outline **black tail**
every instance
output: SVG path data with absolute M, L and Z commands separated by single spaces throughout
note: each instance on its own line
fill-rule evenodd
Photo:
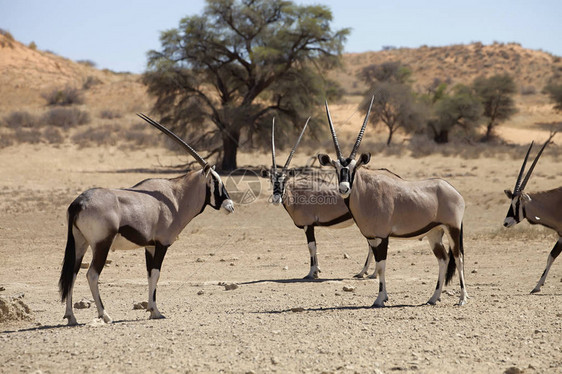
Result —
M 455 273 L 456 268 L 456 264 L 451 248 L 449 248 L 449 261 L 446 275 L 445 284 L 448 285 L 452 279 Z M 460 254 L 463 259 L 464 260 L 463 234 L 463 224 L 461 223 L 460 233 L 459 238 L 459 248 Z
M 61 301 L 64 302 L 69 294 L 73 282 L 76 264 L 76 258 L 75 241 L 73 233 L 73 228 L 75 220 L 81 208 L 80 204 L 75 201 L 68 207 L 68 228 L 67 241 L 63 264 L 59 281 L 59 289 L 61 296 Z

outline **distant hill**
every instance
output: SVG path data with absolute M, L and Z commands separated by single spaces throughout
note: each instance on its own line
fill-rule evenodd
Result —
M 543 51 L 527 49 L 516 43 L 495 43 L 491 45 L 487 45 L 477 42 L 472 44 L 437 47 L 423 46 L 419 48 L 398 48 L 375 52 L 345 54 L 343 69 L 331 73 L 332 77 L 340 82 L 348 94 L 362 93 L 365 88 L 357 78 L 357 73 L 366 66 L 391 61 L 398 61 L 412 69 L 414 84 L 414 88 L 418 91 L 422 91 L 437 78 L 443 81 L 468 84 L 479 75 L 492 75 L 498 73 L 508 73 L 512 75 L 520 89 L 527 93 L 534 91 L 540 92 L 549 79 L 555 74 L 562 77 L 562 58 Z
M 85 88 L 86 103 L 95 109 L 102 108 L 112 110 L 129 110 L 134 107 L 138 110 L 147 110 L 147 107 L 138 105 L 146 103 L 148 98 L 138 75 L 117 73 L 107 70 L 96 69 L 91 62 L 86 61 L 79 63 L 47 51 L 41 51 L 35 48 L 31 48 L 5 35 L 0 34 L 0 114 L 15 110 L 26 110 L 44 107 L 46 103 L 42 95 L 50 90 L 68 85 L 80 89 Z

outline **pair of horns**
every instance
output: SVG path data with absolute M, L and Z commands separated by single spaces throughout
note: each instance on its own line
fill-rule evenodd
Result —
M 287 169 L 298 146 L 306 129 L 311 117 L 309 117 L 306 122 L 296 142 L 291 151 L 283 168 L 283 173 Z M 271 143 L 272 149 L 272 158 L 273 170 L 275 174 L 277 171 L 277 166 L 275 158 L 275 143 L 274 139 L 275 131 L 275 118 L 273 118 L 272 127 Z
M 515 195 L 523 191 L 537 163 L 541 155 L 545 148 L 550 142 L 557 132 L 552 132 L 547 140 L 539 151 L 527 173 L 522 181 L 524 171 L 527 163 L 530 152 L 533 146 L 534 142 L 532 142 L 527 152 L 521 168 L 517 179 L 513 194 Z
M 374 95 L 371 99 L 369 107 L 362 126 L 355 143 L 349 157 L 350 159 L 354 159 L 363 137 L 368 120 L 374 100 Z M 340 161 L 343 159 L 340 147 L 337 138 L 334 126 L 331 117 L 329 109 L 327 99 L 325 103 L 326 110 L 332 136 L 336 150 L 337 157 Z
M 158 129 L 167 135 L 176 142 L 184 149 L 195 158 L 198 163 L 203 167 L 206 167 L 208 164 L 202 156 L 201 156 L 188 144 L 171 131 L 159 123 L 153 120 L 147 116 L 142 113 L 137 113 L 138 116 L 143 119 L 147 122 L 154 127 Z

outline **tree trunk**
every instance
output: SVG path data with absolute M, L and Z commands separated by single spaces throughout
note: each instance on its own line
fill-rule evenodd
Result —
M 386 145 L 388 146 L 386 147 L 390 146 L 392 139 L 393 134 L 393 130 L 389 128 L 389 135 L 387 139 Z
M 434 132 L 434 141 L 439 144 L 441 144 L 448 143 L 448 139 L 449 131 L 447 130 L 441 130 L 438 132 Z
M 237 169 L 237 159 L 236 161 L 240 134 L 237 132 L 231 132 L 227 133 L 225 130 L 222 137 L 223 143 L 223 158 L 221 164 L 221 170 L 226 171 L 231 171 Z
M 487 128 L 486 133 L 483 139 L 481 139 L 485 142 L 491 140 L 493 131 L 493 121 L 491 121 L 487 124 Z

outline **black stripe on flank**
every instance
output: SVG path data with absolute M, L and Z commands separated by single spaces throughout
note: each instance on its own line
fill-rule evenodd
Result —
M 339 224 L 349 220 L 353 218 L 350 212 L 347 212 L 347 213 L 330 221 L 326 222 L 318 222 L 314 224 L 317 226 L 330 226 Z
M 141 247 L 154 246 L 155 242 L 143 236 L 138 230 L 131 226 L 126 225 L 119 228 L 118 233 L 126 239 L 131 242 Z
M 392 237 L 401 238 L 410 238 L 419 236 L 428 232 L 432 229 L 442 224 L 438 222 L 432 222 L 423 228 L 414 232 L 406 234 L 396 235 L 398 234 L 393 234 L 389 235 Z

